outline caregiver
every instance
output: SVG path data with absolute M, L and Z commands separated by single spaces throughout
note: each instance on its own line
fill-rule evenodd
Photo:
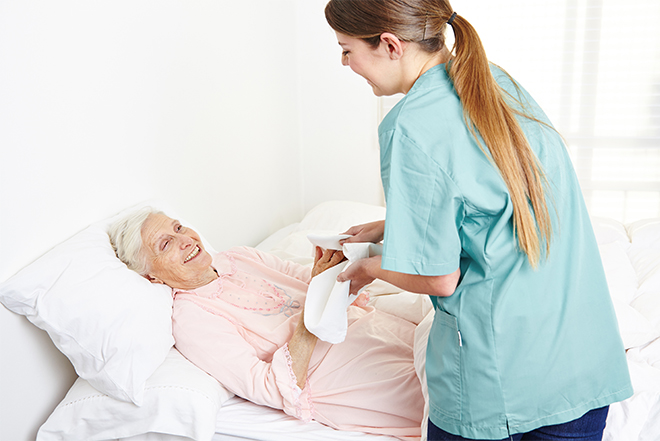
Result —
M 489 63 L 475 29 L 444 0 L 331 0 L 324 11 L 342 49 L 342 63 L 366 79 L 376 95 L 406 94 L 380 123 L 381 175 L 387 204 L 386 221 L 351 227 L 349 242 L 383 240 L 383 255 L 356 262 L 338 280 L 350 280 L 353 292 L 378 277 L 408 291 L 430 294 L 435 307 L 435 317 L 428 342 L 426 366 L 430 399 L 428 440 L 491 439 L 601 439 L 609 404 L 633 395 L 624 351 L 592 227 L 572 165 L 560 135 L 529 94 L 501 69 Z M 444 44 L 447 26 L 453 28 L 455 56 Z

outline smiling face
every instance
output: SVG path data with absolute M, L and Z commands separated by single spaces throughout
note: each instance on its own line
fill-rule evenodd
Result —
M 349 67 L 356 73 L 366 79 L 371 86 L 375 95 L 380 96 L 386 96 L 398 93 L 406 94 L 422 74 L 432 67 L 446 62 L 451 58 L 451 54 L 447 48 L 434 52 L 427 52 L 417 43 L 402 40 L 394 34 L 387 32 L 380 34 L 377 47 L 370 45 L 362 39 L 336 32 L 338 42 L 342 49 L 342 64 Z
M 391 95 L 401 92 L 399 84 L 397 82 L 398 78 L 397 73 L 393 68 L 392 58 L 388 49 L 387 44 L 383 42 L 377 47 L 373 48 L 363 40 L 336 32 L 338 42 L 342 49 L 342 64 L 349 67 L 357 74 L 365 78 L 376 96 L 382 96 Z
M 200 238 L 195 231 L 183 226 L 177 221 L 163 214 L 151 214 L 144 223 L 141 230 L 143 245 L 142 252 L 145 254 L 149 269 L 146 278 L 155 283 L 163 283 L 173 288 L 182 289 L 194 289 L 206 285 L 218 276 L 211 266 L 212 258 L 204 249 Z

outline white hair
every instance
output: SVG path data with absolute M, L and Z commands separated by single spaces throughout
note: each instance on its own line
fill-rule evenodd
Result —
M 151 207 L 144 207 L 133 212 L 127 215 L 110 226 L 108 230 L 108 234 L 113 247 L 118 258 L 130 269 L 141 275 L 146 275 L 149 269 L 146 257 L 142 251 L 143 244 L 142 239 L 141 232 L 143 225 L 149 216 L 153 214 L 163 214 L 162 212 Z

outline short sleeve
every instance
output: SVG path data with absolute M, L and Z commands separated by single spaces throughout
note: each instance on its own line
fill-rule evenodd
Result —
M 460 228 L 464 217 L 464 201 L 458 187 L 438 163 L 415 144 L 416 143 L 396 129 L 381 134 L 381 167 L 387 207 L 382 264 L 383 269 L 404 273 L 433 276 L 450 274 L 458 268 L 461 254 Z

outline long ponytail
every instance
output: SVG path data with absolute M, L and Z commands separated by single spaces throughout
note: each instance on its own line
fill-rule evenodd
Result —
M 493 77 L 485 51 L 478 34 L 468 21 L 455 13 L 447 0 L 330 0 L 325 9 L 326 20 L 335 31 L 363 40 L 373 47 L 378 46 L 380 35 L 385 32 L 391 32 L 402 40 L 418 43 L 423 50 L 432 53 L 445 49 L 444 33 L 449 21 L 455 36 L 454 50 L 455 54 L 447 65 L 449 74 L 463 107 L 466 124 L 483 150 L 488 155 L 479 141 L 479 134 L 485 144 L 508 189 L 513 205 L 513 228 L 520 250 L 526 254 L 531 265 L 536 268 L 540 260 L 543 247 L 547 256 L 552 234 L 552 228 L 546 200 L 547 183 L 541 167 L 515 116 L 521 115 L 541 123 L 532 116 L 516 111 L 507 103 L 507 99 L 514 99 L 502 90 Z
M 519 247 L 527 256 L 533 267 L 537 266 L 541 256 L 541 248 L 543 243 L 547 255 L 552 233 L 552 228 L 546 200 L 546 191 L 547 184 L 541 167 L 524 134 L 516 118 L 517 113 L 506 102 L 505 93 L 496 82 L 490 70 L 490 66 L 480 39 L 474 28 L 461 15 L 456 15 L 452 22 L 455 38 L 455 57 L 449 65 L 448 72 L 463 106 L 467 125 L 477 139 L 477 132 L 481 136 L 510 193 L 514 209 L 513 224 Z

